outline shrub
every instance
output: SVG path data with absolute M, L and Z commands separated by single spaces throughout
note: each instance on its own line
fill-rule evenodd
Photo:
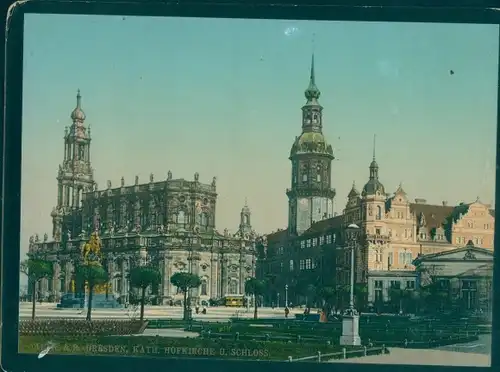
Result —
M 142 333 L 148 323 L 135 320 L 119 320 L 113 319 L 88 321 L 84 320 L 66 319 L 40 319 L 38 320 L 24 320 L 20 322 L 19 331 L 20 335 L 64 336 L 77 335 L 126 335 Z

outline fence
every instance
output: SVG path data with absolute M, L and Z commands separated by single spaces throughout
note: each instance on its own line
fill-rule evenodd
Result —
M 383 354 L 387 352 L 385 345 L 381 347 L 367 348 L 365 345 L 362 349 L 352 350 L 347 351 L 347 348 L 343 348 L 341 352 L 330 353 L 322 354 L 319 350 L 316 355 L 305 357 L 297 358 L 293 359 L 293 357 L 289 356 L 287 361 L 290 362 L 307 361 L 322 362 L 325 358 L 330 359 L 344 359 L 363 356 Z

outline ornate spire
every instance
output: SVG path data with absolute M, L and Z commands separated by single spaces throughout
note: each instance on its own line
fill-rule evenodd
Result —
M 349 200 L 350 199 L 354 197 L 358 197 L 359 195 L 359 193 L 356 187 L 355 181 L 353 181 L 352 187 L 348 195 Z
M 376 155 L 376 134 L 374 134 L 373 141 L 373 161 L 375 161 Z
M 81 98 L 80 89 L 78 89 L 77 92 L 77 108 L 81 109 Z
M 400 182 L 395 194 L 406 194 L 406 193 L 403 188 L 402 183 L 403 182 Z
M 373 158 L 369 168 L 370 170 L 370 180 L 374 180 L 378 179 L 378 169 L 379 169 L 378 165 L 376 161 L 376 136 L 374 133 L 373 142 Z
M 76 99 L 77 97 L 77 103 L 76 107 L 71 114 L 71 119 L 74 121 L 78 121 L 82 122 L 85 120 L 86 116 L 81 107 L 81 96 L 80 91 L 78 88 Z
M 245 198 L 245 202 L 243 207 L 241 213 L 250 213 L 250 210 L 248 204 L 246 196 Z
M 321 93 L 317 87 L 315 81 L 315 69 L 314 52 L 312 55 L 310 73 L 310 78 L 309 85 L 305 92 L 305 96 L 308 101 L 308 102 L 319 99 Z

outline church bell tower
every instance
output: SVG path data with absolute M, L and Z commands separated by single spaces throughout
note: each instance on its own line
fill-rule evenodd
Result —
M 66 127 L 64 137 L 64 156 L 63 161 L 59 168 L 57 179 L 58 188 L 57 197 L 57 204 L 51 214 L 53 221 L 53 238 L 58 241 L 61 237 L 61 233 L 67 234 L 68 232 L 73 236 L 82 229 L 76 225 L 81 224 L 81 219 L 78 215 L 82 200 L 83 193 L 92 190 L 94 184 L 93 173 L 90 157 L 90 147 L 91 141 L 90 128 L 85 125 L 86 115 L 82 109 L 80 92 L 79 89 L 76 98 L 76 107 L 72 112 L 70 116 L 72 123 L 71 127 Z
M 292 166 L 291 188 L 287 190 L 287 194 L 289 202 L 289 234 L 294 235 L 300 235 L 314 223 L 327 218 L 333 217 L 333 203 L 336 191 L 331 187 L 331 163 L 334 158 L 333 149 L 327 142 L 322 132 L 323 124 L 323 108 L 318 101 L 321 94 L 316 85 L 314 54 L 311 61 L 310 78 L 309 85 L 305 92 L 306 103 L 302 108 L 302 132 L 295 140 L 292 146 L 289 158 Z

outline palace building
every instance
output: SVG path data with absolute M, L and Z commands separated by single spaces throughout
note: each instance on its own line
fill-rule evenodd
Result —
M 260 278 L 273 278 L 268 301 L 274 303 L 286 297 L 292 301 L 305 301 L 312 287 L 327 285 L 336 287 L 339 292 L 349 284 L 351 263 L 350 250 L 352 243 L 345 240 L 345 229 L 350 223 L 360 226 L 360 240 L 356 242 L 355 269 L 356 282 L 365 285 L 369 303 L 374 303 L 376 293 L 385 293 L 385 301 L 390 285 L 410 289 L 415 288 L 417 282 L 414 260 L 420 255 L 434 254 L 463 247 L 470 241 L 478 248 L 493 249 L 494 224 L 494 209 L 478 200 L 453 206 L 445 202 L 439 205 L 431 205 L 424 198 L 411 201 L 401 184 L 394 193 L 388 193 L 383 184 L 379 166 L 376 160 L 375 137 L 373 149 L 373 158 L 368 168 L 368 177 L 360 193 L 354 182 L 348 195 L 344 211 L 341 215 L 333 216 L 333 203 L 335 192 L 331 185 L 331 165 L 334 155 L 322 132 L 323 125 L 322 108 L 318 101 L 320 92 L 316 85 L 313 56 L 309 87 L 305 90 L 306 103 L 302 110 L 302 133 L 293 143 L 289 159 L 292 164 L 291 188 L 286 193 L 289 201 L 288 228 L 266 235 L 264 258 L 259 260 L 257 273 Z
M 251 225 L 251 212 L 246 203 L 241 210 L 239 228 L 235 234 L 230 234 L 227 228 L 220 234 L 216 229 L 215 213 L 217 200 L 216 177 L 209 183 L 202 183 L 197 172 L 191 180 L 175 179 L 170 171 L 165 179 L 156 181 L 152 173 L 148 182 L 142 184 L 137 176 L 133 185 L 127 185 L 122 177 L 119 185 L 114 187 L 109 180 L 105 189 L 99 189 L 94 177 L 91 162 L 91 128 L 85 125 L 86 116 L 81 107 L 81 95 L 78 91 L 76 107 L 71 114 L 72 124 L 64 133 L 64 159 L 59 168 L 57 179 L 57 201 L 52 213 L 52 240 L 46 233 L 41 240 L 38 234 L 31 236 L 28 255 L 45 257 L 53 262 L 55 274 L 52 279 L 43 279 L 38 290 L 46 296 L 57 299 L 66 292 L 70 292 L 75 262 L 81 254 L 81 249 L 93 232 L 97 232 L 101 241 L 105 265 L 113 277 L 111 285 L 114 295 L 127 302 L 130 290 L 126 273 L 138 258 L 147 256 L 152 264 L 157 265 L 163 277 L 162 285 L 153 292 L 163 303 L 178 300 L 183 297 L 170 282 L 171 276 L 177 272 L 185 271 L 197 274 L 202 280 L 202 286 L 190 294 L 195 301 L 221 298 L 230 295 L 244 295 L 244 285 L 247 278 L 255 276 L 255 244 L 257 237 Z

